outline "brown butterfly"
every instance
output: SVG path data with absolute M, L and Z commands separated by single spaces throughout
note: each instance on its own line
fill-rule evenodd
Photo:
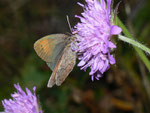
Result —
M 38 56 L 45 61 L 51 70 L 53 71 L 51 76 L 50 77 L 47 87 L 52 87 L 55 83 L 58 87 L 59 86 L 61 85 L 72 70 L 76 62 L 76 53 L 73 51 L 72 50 L 70 46 L 71 42 L 71 40 L 73 37 L 72 35 L 70 38 L 70 36 L 63 34 L 53 34 L 46 36 L 40 39 L 34 43 L 34 48 Z

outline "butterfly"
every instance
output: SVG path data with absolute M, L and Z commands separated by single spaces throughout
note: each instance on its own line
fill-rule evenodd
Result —
M 47 87 L 51 87 L 56 84 L 58 86 L 60 86 L 65 80 L 69 74 L 73 69 L 76 63 L 76 53 L 73 51 L 72 50 L 70 46 L 73 38 L 73 36 L 69 36 L 64 34 L 52 34 L 47 36 L 46 36 L 38 40 L 34 43 L 34 48 L 38 56 L 47 63 L 48 67 L 53 71 L 48 82 Z

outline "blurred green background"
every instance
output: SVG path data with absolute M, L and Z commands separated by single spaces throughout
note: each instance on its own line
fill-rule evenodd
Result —
M 54 33 L 70 33 L 66 17 L 67 14 L 70 19 L 71 26 L 74 26 L 79 20 L 74 17 L 75 14 L 79 15 L 83 11 L 81 7 L 75 3 L 79 2 L 84 3 L 83 0 L 78 1 L 76 0 L 0 0 L 0 100 L 6 99 L 10 98 L 10 94 L 14 92 L 15 90 L 13 86 L 14 83 L 19 83 L 24 88 L 28 86 L 31 90 L 33 86 L 37 86 L 37 94 L 40 100 L 44 113 L 150 113 L 150 74 L 142 61 L 131 45 L 129 45 L 114 38 L 117 46 L 117 48 L 114 52 L 116 60 L 116 64 L 109 69 L 99 81 L 92 82 L 88 74 L 89 70 L 86 72 L 81 71 L 76 65 L 74 69 L 63 84 L 59 87 L 55 86 L 51 89 L 47 88 L 47 83 L 51 73 L 50 69 L 47 66 L 36 54 L 33 48 L 34 42 L 43 36 Z M 149 47 L 150 47 L 150 0 L 122 0 L 118 11 L 118 15 L 123 22 L 134 37 L 135 39 Z M 114 0 L 114 7 L 119 1 L 121 0 Z M 0 111 L 4 111 L 2 105 L 0 102 Z M 150 57 L 147 53 L 146 57 Z

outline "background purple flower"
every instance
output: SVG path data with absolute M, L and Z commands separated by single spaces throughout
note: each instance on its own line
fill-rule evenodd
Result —
M 110 65 L 111 64 L 115 64 L 115 60 L 113 56 L 110 53 L 113 48 L 116 48 L 115 44 L 111 42 L 111 39 L 112 35 L 116 35 L 120 33 L 121 32 L 121 28 L 115 25 L 113 25 L 111 13 L 111 0 L 107 0 L 107 6 L 105 0 L 101 0 L 100 2 L 97 0 L 86 0 L 87 5 L 84 5 L 80 3 L 77 3 L 84 8 L 84 12 L 80 14 L 83 16 L 77 16 L 76 14 L 76 17 L 80 19 L 81 22 L 74 26 L 74 32 L 77 32 L 77 40 L 76 40 L 78 48 L 75 50 L 79 55 L 78 59 L 80 60 L 79 64 L 77 65 L 81 67 L 81 69 L 86 70 L 89 66 L 91 70 L 89 74 L 91 75 L 91 79 L 94 80 L 94 78 L 99 79 L 105 71 L 109 69 Z
M 42 112 L 39 108 L 39 106 L 37 102 L 37 98 L 35 92 L 35 88 L 36 90 L 35 86 L 33 89 L 34 93 L 32 95 L 32 93 L 27 87 L 26 89 L 26 93 L 23 91 L 19 85 L 20 84 L 15 84 L 14 86 L 17 90 L 18 91 L 13 93 L 15 94 L 11 94 L 12 98 L 13 99 L 6 100 L 8 99 L 4 99 L 2 102 L 2 105 L 3 103 L 5 113 L 42 113 Z

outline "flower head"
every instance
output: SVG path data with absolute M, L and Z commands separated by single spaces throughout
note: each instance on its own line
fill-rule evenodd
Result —
M 36 90 L 35 86 L 33 89 L 34 93 L 32 95 L 32 93 L 27 87 L 26 89 L 26 93 L 23 91 L 19 85 L 20 84 L 15 84 L 14 86 L 17 90 L 18 91 L 13 93 L 15 94 L 11 94 L 11 95 L 13 99 L 8 99 L 10 100 L 4 99 L 2 102 L 3 105 L 5 110 L 4 109 L 5 113 L 41 113 L 43 112 L 39 110 L 39 106 L 37 102 L 37 98 L 35 92 L 35 88 Z
M 84 5 L 80 3 L 77 3 L 84 8 L 84 12 L 80 14 L 83 16 L 77 16 L 76 14 L 76 17 L 80 19 L 81 22 L 77 23 L 73 30 L 74 30 L 75 33 L 77 33 L 77 40 L 76 38 L 77 47 L 75 50 L 79 55 L 78 59 L 80 60 L 79 64 L 77 65 L 81 67 L 81 69 L 86 70 L 89 66 L 91 70 L 89 74 L 90 76 L 91 74 L 91 79 L 94 80 L 94 78 L 99 79 L 105 71 L 109 69 L 110 65 L 111 64 L 115 64 L 115 60 L 113 56 L 110 53 L 113 48 L 116 48 L 115 44 L 112 41 L 111 43 L 111 39 L 112 35 L 116 35 L 120 33 L 122 31 L 120 27 L 116 26 L 112 21 L 111 10 L 111 0 L 107 0 L 107 2 L 104 1 L 106 0 L 99 0 L 101 1 L 95 0 L 86 0 L 87 5 Z

